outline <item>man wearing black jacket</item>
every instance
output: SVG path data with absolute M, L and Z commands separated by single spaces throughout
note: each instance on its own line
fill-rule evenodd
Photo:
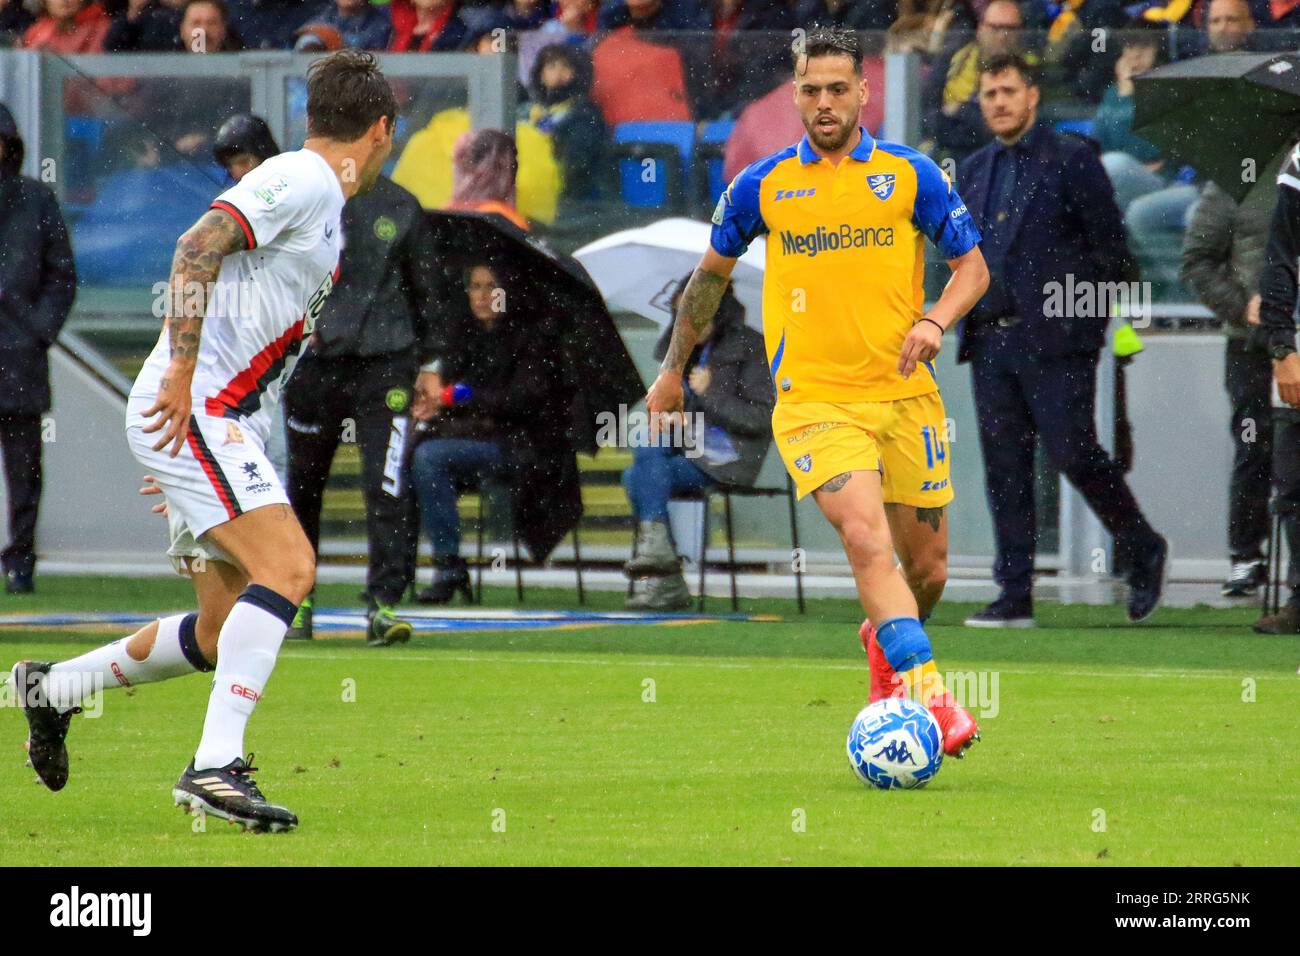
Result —
M 0 554 L 8 594 L 34 591 L 35 535 L 41 491 L 42 414 L 50 408 L 51 398 L 47 353 L 68 315 L 75 297 L 76 273 L 66 229 L 54 193 L 44 185 L 19 173 L 25 149 L 11 113 L 0 103 L 0 449 L 3 455 L 8 500 L 10 543 Z
M 421 364 L 440 353 L 441 329 L 431 311 L 443 297 L 428 223 L 416 198 L 382 175 L 372 190 L 349 201 L 343 215 L 344 248 L 339 276 L 306 350 L 288 386 L 285 399 L 289 465 L 288 492 L 296 514 L 314 547 L 319 547 L 321 501 L 334 455 L 341 440 L 359 442 L 369 547 L 369 644 L 384 645 L 408 639 L 412 629 L 392 612 L 410 577 L 411 503 L 405 471 L 412 393 L 417 381 Z M 303 604 L 290 636 L 311 637 L 311 596 Z
M 1273 634 L 1300 634 L 1300 440 L 1300 357 L 1297 353 L 1295 313 L 1297 301 L 1297 264 L 1300 259 L 1300 146 L 1295 147 L 1278 177 L 1278 193 L 1265 254 L 1265 264 L 1260 280 L 1259 320 L 1266 333 L 1278 398 L 1285 407 L 1275 410 L 1273 461 L 1275 504 L 1281 519 L 1291 557 L 1287 581 L 1291 594 L 1278 614 L 1262 617 L 1254 626 L 1255 632 Z

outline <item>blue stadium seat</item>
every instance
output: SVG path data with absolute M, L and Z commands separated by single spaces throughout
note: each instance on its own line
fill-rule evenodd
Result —
M 666 208 L 678 203 L 685 190 L 685 182 L 690 170 L 695 144 L 695 125 L 688 121 L 640 121 L 620 124 L 613 131 L 614 152 L 618 159 L 620 194 L 626 205 L 644 208 Z M 649 178 L 643 174 L 648 167 L 655 172 Z M 647 167 L 647 160 L 655 165 Z
M 101 149 L 103 145 L 107 123 L 103 118 L 84 116 L 67 116 L 64 122 L 64 167 L 62 172 L 65 177 L 65 186 L 69 196 L 76 197 L 93 189 L 94 180 L 100 166 Z
M 1093 133 L 1094 123 L 1093 119 L 1064 119 L 1058 120 L 1055 124 L 1055 128 L 1058 132 L 1067 133 L 1074 133 L 1079 135 L 1091 137 Z
M 697 148 L 698 160 L 701 166 L 699 173 L 704 191 L 703 198 L 704 205 L 711 210 L 727 184 L 723 177 L 725 145 L 735 128 L 737 122 L 733 119 L 713 121 L 707 124 L 700 133 Z

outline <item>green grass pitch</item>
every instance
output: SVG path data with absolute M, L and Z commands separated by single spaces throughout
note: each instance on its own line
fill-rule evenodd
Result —
M 1122 609 L 1041 606 L 1038 630 L 973 632 L 958 625 L 971 606 L 944 603 L 930 627 L 940 671 L 982 674 L 986 695 L 997 678 L 996 713 L 980 717 L 984 739 L 965 761 L 948 760 L 928 789 L 886 793 L 866 789 L 848 771 L 843 739 L 866 694 L 866 665 L 855 634 L 859 613 L 852 601 L 813 601 L 801 619 L 788 601 L 746 601 L 743 610 L 781 614 L 783 621 L 420 636 L 406 646 L 372 650 L 353 637 L 287 644 L 248 734 L 265 793 L 299 813 L 301 828 L 288 835 L 250 835 L 211 819 L 202 832 L 170 800 L 170 787 L 194 751 L 207 695 L 205 677 L 107 692 L 100 719 L 75 718 L 70 736 L 71 778 L 64 792 L 47 793 L 23 762 L 25 723 L 17 708 L 0 709 L 0 864 L 79 865 L 814 864 L 1274 865 L 1300 860 L 1300 777 L 1294 755 L 1300 724 L 1300 640 L 1251 634 L 1252 609 L 1164 610 L 1142 627 L 1123 627 Z M 186 582 L 45 577 L 35 598 L 0 600 L 0 612 L 180 609 L 190 604 Z M 0 630 L 3 668 L 20 658 L 64 659 L 107 639 L 99 634 Z M 571 606 L 572 594 L 533 589 L 529 607 Z M 326 586 L 319 604 L 349 605 L 356 587 Z M 617 608 L 620 595 L 594 594 L 595 607 Z

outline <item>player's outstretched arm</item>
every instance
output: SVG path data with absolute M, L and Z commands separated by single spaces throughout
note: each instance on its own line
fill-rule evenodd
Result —
M 918 362 L 930 361 L 939 354 L 943 333 L 971 309 L 985 293 L 989 284 L 989 272 L 980 248 L 976 245 L 964 254 L 948 261 L 952 274 L 941 295 L 928 315 L 916 322 L 905 338 L 900 354 L 898 369 L 904 378 L 910 377 Z
M 176 457 L 187 435 L 191 404 L 190 389 L 199 350 L 201 331 L 210 292 L 216 280 L 224 257 L 247 248 L 247 240 L 243 229 L 229 212 L 215 208 L 210 210 L 179 238 L 169 276 L 166 321 L 171 349 L 171 362 L 161 379 L 156 402 L 142 413 L 145 418 L 157 414 L 157 419 L 142 430 L 147 433 L 162 431 L 162 435 L 153 447 L 156 452 L 171 443 L 170 456 Z
M 723 256 L 710 247 L 705 253 L 683 291 L 679 301 L 671 339 L 658 376 L 646 396 L 647 411 L 651 417 L 651 426 L 653 431 L 659 414 L 677 411 L 683 407 L 683 392 L 681 378 L 684 367 L 702 332 L 714 318 L 736 263 L 736 258 Z

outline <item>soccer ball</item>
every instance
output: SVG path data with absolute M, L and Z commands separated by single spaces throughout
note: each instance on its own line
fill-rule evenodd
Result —
M 924 787 L 939 771 L 943 758 L 942 735 L 936 720 L 924 706 L 906 698 L 889 698 L 867 705 L 855 718 L 847 737 L 847 754 L 854 773 L 864 782 L 881 789 Z

